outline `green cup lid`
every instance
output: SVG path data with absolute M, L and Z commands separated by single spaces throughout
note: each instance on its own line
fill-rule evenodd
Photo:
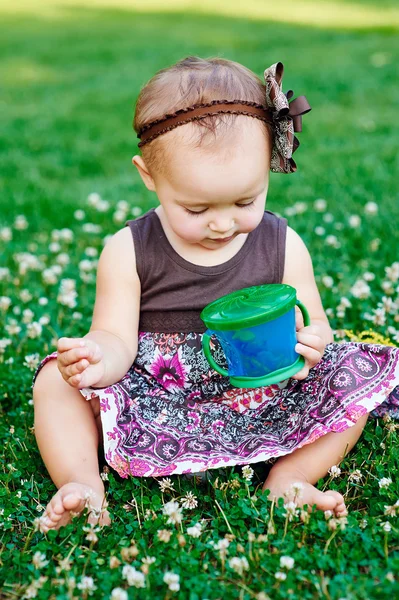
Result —
M 207 328 L 215 330 L 232 330 L 255 326 L 272 320 L 288 312 L 296 303 L 296 289 L 286 284 L 266 284 L 238 290 L 222 297 L 207 305 L 202 311 L 200 316 Z

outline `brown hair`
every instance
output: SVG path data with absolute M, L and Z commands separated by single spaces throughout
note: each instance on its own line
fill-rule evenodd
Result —
M 257 75 L 239 63 L 221 58 L 202 59 L 198 57 L 190 56 L 173 65 L 158 71 L 142 89 L 137 100 L 133 126 L 137 133 L 146 124 L 160 118 L 168 113 L 197 104 L 211 102 L 215 100 L 242 100 L 265 105 L 265 85 Z M 232 125 L 238 115 L 230 114 L 216 114 L 193 122 L 199 133 L 195 146 L 199 147 L 209 134 L 216 136 L 217 132 Z M 167 158 L 167 146 L 163 135 L 142 147 L 143 158 L 150 171 L 165 169 Z M 272 133 L 269 125 L 264 123 L 264 129 L 270 142 Z

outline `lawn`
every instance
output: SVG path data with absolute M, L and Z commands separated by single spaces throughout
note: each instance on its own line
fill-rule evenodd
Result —
M 336 489 L 345 495 L 350 512 L 346 523 L 319 512 L 310 515 L 271 504 L 261 490 L 265 475 L 263 465 L 252 465 L 254 473 L 239 467 L 215 474 L 218 478 L 204 484 L 172 476 L 169 482 L 136 478 L 125 480 L 104 469 L 113 527 L 89 532 L 82 516 L 63 530 L 43 536 L 34 525 L 55 489 L 42 462 L 34 439 L 31 379 L 37 361 L 54 348 L 57 337 L 84 335 L 89 329 L 94 299 L 96 262 L 106 239 L 130 220 L 156 204 L 156 198 L 144 188 L 130 162 L 138 147 L 131 125 L 135 101 L 141 86 L 159 69 L 187 55 L 220 56 L 241 62 L 259 74 L 277 60 L 285 64 L 284 90 L 306 95 L 313 109 L 305 118 L 296 159 L 298 173 L 271 176 L 267 207 L 284 216 L 309 246 L 322 298 L 338 340 L 361 337 L 399 346 L 398 121 L 398 11 L 394 1 L 350 3 L 343 0 L 276 3 L 258 0 L 212 2 L 109 0 L 42 1 L 0 4 L 1 91 L 0 134 L 0 326 L 1 469 L 0 478 L 0 598 L 109 599 L 294 599 L 361 600 L 399 597 L 399 535 L 398 424 L 371 418 L 357 447 L 319 487 Z

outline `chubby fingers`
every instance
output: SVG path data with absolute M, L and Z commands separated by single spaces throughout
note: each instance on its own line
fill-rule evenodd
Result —
M 73 348 L 69 350 L 63 351 L 58 350 L 58 354 L 57 358 L 60 364 L 66 367 L 66 366 L 71 365 L 85 358 L 89 358 L 90 353 L 90 349 L 87 347 L 82 347 L 78 346 L 80 347 Z

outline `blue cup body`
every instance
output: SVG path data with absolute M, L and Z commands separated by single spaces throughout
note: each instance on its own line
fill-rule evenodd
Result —
M 270 321 L 251 327 L 226 331 L 208 329 L 208 333 L 217 337 L 224 352 L 228 367 L 228 376 L 260 377 L 291 365 L 298 359 L 299 355 L 294 349 L 296 344 L 295 306 L 286 313 Z

